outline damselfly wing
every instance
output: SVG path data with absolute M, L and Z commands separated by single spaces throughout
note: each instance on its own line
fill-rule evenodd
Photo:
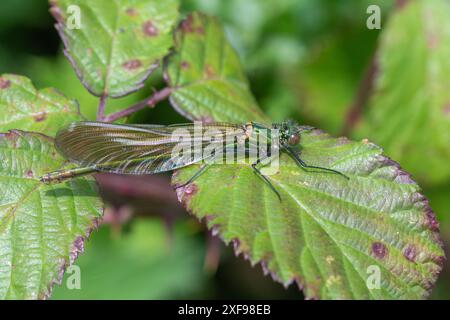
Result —
M 79 122 L 73 123 L 58 132 L 55 139 L 56 148 L 66 158 L 80 166 L 77 168 L 52 172 L 40 178 L 44 183 L 59 182 L 76 176 L 98 172 L 104 172 L 126 174 L 151 174 L 169 171 L 177 169 L 201 162 L 213 163 L 221 157 L 228 157 L 239 148 L 245 151 L 247 156 L 250 150 L 258 150 L 253 155 L 254 159 L 251 166 L 259 176 L 265 180 L 276 194 L 280 196 L 267 177 L 256 167 L 275 156 L 270 151 L 275 144 L 275 150 L 281 150 L 286 152 L 295 160 L 297 164 L 305 169 L 313 169 L 338 174 L 348 179 L 344 174 L 332 169 L 307 165 L 300 157 L 294 147 L 301 143 L 301 133 L 314 129 L 307 126 L 301 126 L 289 121 L 267 127 L 263 125 L 251 122 L 244 124 L 216 123 L 196 125 L 192 124 L 182 124 L 165 126 L 159 125 L 125 125 L 96 122 Z M 186 183 L 190 183 L 208 166 L 204 165 L 199 172 Z M 265 152 L 260 152 L 261 145 L 265 145 Z M 274 137 L 273 131 L 278 132 Z

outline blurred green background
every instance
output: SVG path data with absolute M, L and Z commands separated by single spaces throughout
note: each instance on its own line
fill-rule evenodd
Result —
M 370 111 L 380 103 L 398 105 L 400 121 L 408 122 L 409 117 L 422 117 L 409 107 L 407 90 L 400 85 L 409 81 L 428 86 L 429 77 L 419 69 L 431 59 L 444 62 L 449 58 L 408 54 L 409 39 L 418 39 L 421 26 L 420 19 L 397 18 L 392 24 L 390 20 L 404 5 L 405 1 L 383 0 L 372 1 L 334 0 L 182 0 L 182 13 L 197 10 L 219 16 L 223 22 L 233 46 L 239 51 L 254 93 L 262 108 L 276 121 L 292 118 L 302 123 L 313 125 L 337 135 L 345 133 L 354 139 L 368 138 L 384 147 L 389 155 L 406 168 L 421 185 L 440 221 L 442 237 L 446 245 L 450 239 L 450 221 L 447 216 L 450 209 L 450 177 L 449 152 L 437 145 L 438 152 L 428 154 L 421 143 L 412 143 L 413 133 L 401 131 L 402 139 L 395 139 L 379 134 L 397 126 L 392 121 L 383 128 L 385 114 Z M 155 195 L 111 188 L 104 189 L 104 197 L 111 200 L 105 220 L 99 231 L 93 233 L 83 255 L 76 262 L 81 271 L 81 290 L 68 290 L 65 285 L 55 287 L 53 299 L 89 298 L 160 299 L 193 298 L 281 298 L 301 299 L 302 295 L 294 285 L 286 289 L 265 276 L 259 266 L 252 267 L 242 257 L 236 258 L 232 249 L 211 238 L 201 223 L 197 222 L 178 206 L 174 197 L 169 196 L 162 202 Z M 62 52 L 62 44 L 53 26 L 54 21 L 48 12 L 48 3 L 44 0 L 1 0 L 0 5 L 0 73 L 17 73 L 30 77 L 38 88 L 52 86 L 80 102 L 82 113 L 89 118 L 94 118 L 98 99 L 90 95 L 80 83 Z M 404 59 L 405 69 L 392 67 L 383 75 L 374 98 L 364 97 L 364 89 L 371 74 L 373 58 L 382 41 L 386 50 L 380 58 L 385 67 L 397 59 Z M 186 121 L 165 102 L 155 108 L 139 112 L 130 121 L 144 123 L 174 123 Z M 148 96 L 154 88 L 163 88 L 160 72 L 155 72 L 147 82 L 145 89 L 126 97 L 108 102 L 108 113 L 124 108 Z M 446 265 L 431 298 L 450 299 L 450 270 Z M 371 4 L 378 4 L 382 11 L 382 30 L 368 30 L 366 8 Z M 411 124 L 413 131 L 441 126 L 444 130 L 450 127 L 426 117 L 424 121 Z M 364 108 L 355 124 L 349 114 L 352 109 Z M 396 81 L 404 92 L 389 94 L 394 86 L 384 87 Z M 444 42 L 450 43 L 449 22 L 443 28 Z M 162 181 L 150 178 L 141 182 L 149 188 Z M 446 139 L 450 133 L 437 131 L 436 140 Z M 390 28 L 388 36 L 383 40 L 385 28 Z M 421 45 L 418 41 L 411 44 L 413 49 Z M 448 86 L 450 77 L 447 73 L 444 83 Z M 439 0 L 426 2 L 438 5 Z

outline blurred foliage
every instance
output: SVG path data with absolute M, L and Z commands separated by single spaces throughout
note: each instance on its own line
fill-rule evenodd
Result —
M 61 52 L 55 57 L 40 57 L 32 56 L 25 62 L 27 66 L 25 74 L 29 75 L 30 78 L 34 80 L 35 85 L 40 88 L 47 87 L 55 87 L 69 97 L 75 97 L 79 103 L 81 112 L 83 116 L 90 120 L 95 120 L 96 116 L 99 99 L 89 93 L 79 80 L 74 71 L 70 63 Z M 120 110 L 137 102 L 145 98 L 152 92 L 151 85 L 147 85 L 144 89 L 127 96 L 117 99 L 110 99 L 105 112 L 110 113 Z M 153 75 L 146 83 L 152 83 L 152 79 L 157 75 Z
M 394 5 L 405 1 L 383 0 L 352 1 L 348 0 L 277 0 L 182 0 L 182 13 L 197 10 L 216 15 L 223 21 L 233 46 L 238 50 L 249 78 L 251 87 L 259 103 L 275 121 L 291 117 L 307 124 L 311 124 L 335 134 L 342 133 L 348 110 L 355 100 L 358 89 L 390 18 L 396 10 Z M 80 102 L 82 113 L 90 119 L 94 119 L 98 100 L 90 95 L 79 82 L 73 70 L 61 53 L 62 48 L 45 0 L 1 0 L 0 5 L 0 73 L 18 73 L 30 77 L 38 88 L 53 86 Z M 235 263 L 231 254 L 225 254 L 215 277 L 202 281 L 204 275 L 189 276 L 202 269 L 194 262 L 186 266 L 186 281 L 191 281 L 192 288 L 199 288 L 199 297 L 244 297 L 270 298 L 299 296 L 291 291 L 283 291 L 267 277 L 258 276 L 256 283 L 242 279 L 231 284 L 230 274 L 255 274 L 246 263 Z M 108 256 L 124 256 L 122 240 L 136 253 L 146 241 L 152 243 L 153 234 L 132 235 L 125 233 L 112 241 L 108 229 L 102 229 L 98 234 L 94 234 L 85 255 L 78 260 L 86 277 L 93 272 L 88 261 L 95 258 L 92 252 L 111 252 Z M 139 296 L 173 298 L 191 294 L 184 282 L 177 287 L 162 278 L 167 276 L 163 267 L 149 267 L 164 262 L 165 253 L 159 250 L 156 258 L 148 257 L 149 261 L 135 261 L 135 269 L 141 267 L 142 280 L 150 284 L 153 278 L 162 280 L 158 285 L 145 291 L 138 292 Z M 450 179 L 446 176 L 439 180 L 440 171 L 434 171 L 434 178 L 428 182 L 424 191 L 438 216 L 444 241 L 450 240 L 450 220 L 447 216 L 450 210 Z M 144 110 L 133 116 L 135 122 L 171 123 L 183 121 L 165 102 L 154 109 Z M 159 73 L 149 78 L 145 89 L 127 97 L 108 101 L 107 113 L 130 105 L 148 96 L 153 87 L 162 87 Z M 423 177 L 437 160 L 445 166 L 449 159 L 442 153 L 420 155 L 420 169 L 415 165 L 407 166 L 414 178 Z M 382 30 L 367 30 L 366 25 L 366 9 L 369 4 L 379 4 L 382 9 Z M 433 294 L 434 298 L 450 298 L 450 269 L 446 267 Z M 105 284 L 106 277 L 93 276 L 89 281 L 90 298 L 106 292 L 94 290 L 96 284 L 109 286 L 107 290 L 121 290 L 113 283 Z M 114 265 L 109 264 L 101 269 L 104 274 L 119 272 L 126 278 L 131 276 L 134 271 L 116 270 Z M 375 141 L 382 127 L 368 127 L 363 136 Z M 404 146 L 401 140 L 392 145 L 393 139 L 384 139 L 382 145 L 387 151 Z M 196 253 L 204 248 L 203 239 L 185 245 Z M 176 228 L 174 241 L 183 248 L 183 228 Z M 409 144 L 409 153 L 418 154 L 422 148 L 416 143 Z M 62 292 L 63 288 L 56 288 L 54 297 L 69 297 L 72 293 Z M 152 221 L 151 226 L 136 227 L 141 231 L 147 229 L 162 231 Z M 441 83 L 449 84 L 449 74 L 444 74 Z M 425 82 L 421 73 L 409 76 Z M 390 50 L 401 52 L 405 48 L 394 45 Z M 401 69 L 390 72 L 396 81 Z M 401 158 L 401 165 L 407 165 L 409 158 Z M 178 272 L 173 262 L 167 269 Z M 420 23 L 412 19 L 410 28 Z M 350 133 L 355 138 L 361 138 L 360 134 Z M 441 0 L 428 1 L 431 6 Z M 434 21 L 434 15 L 425 19 Z M 440 136 L 429 139 L 444 139 Z M 250 290 L 249 284 L 257 287 Z M 412 70 L 417 64 L 410 64 Z M 408 36 L 414 39 L 415 33 Z
M 80 267 L 81 279 L 80 290 L 72 289 L 65 284 L 70 281 L 71 274 L 66 273 L 61 286 L 55 287 L 52 299 L 146 299 L 189 298 L 200 291 L 207 277 L 203 270 L 204 246 L 195 235 L 196 230 L 189 223 L 180 222 L 175 225 L 172 239 L 164 225 L 160 220 L 152 219 L 135 219 L 128 225 L 121 226 L 125 229 L 120 233 L 115 232 L 111 227 L 103 226 L 96 232 L 92 234 L 93 239 L 85 247 L 85 254 L 80 255 L 75 264 Z
M 450 94 L 449 90 L 450 66 L 450 23 L 448 16 L 450 5 L 448 1 L 436 0 L 432 1 L 415 1 L 394 14 L 382 33 L 378 58 L 378 70 L 373 94 L 356 133 L 362 137 L 369 137 L 373 141 L 384 146 L 387 154 L 401 163 L 404 168 L 427 185 L 442 183 L 450 179 Z

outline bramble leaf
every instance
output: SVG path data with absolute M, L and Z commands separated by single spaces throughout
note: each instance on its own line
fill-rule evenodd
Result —
M 17 129 L 40 132 L 48 135 L 53 136 L 60 127 L 73 121 L 82 120 L 77 102 L 69 99 L 54 89 L 50 88 L 39 90 L 36 89 L 28 78 L 21 76 L 9 74 L 0 75 L 0 111 L 0 131 L 4 132 L 13 129 Z
M 434 1 L 409 1 L 401 9 L 397 10 L 383 31 L 378 55 L 379 71 L 375 85 L 375 93 L 356 135 L 363 137 L 370 136 L 376 143 L 385 146 L 387 153 L 427 184 L 442 183 L 450 178 L 450 167 L 447 162 L 450 157 L 450 92 L 449 88 L 450 76 L 450 23 L 448 16 L 450 5 L 449 1 L 438 0 Z
M 81 0 L 51 0 L 52 7 L 51 11 L 57 21 L 56 26 L 65 45 L 65 53 L 73 65 L 80 79 L 88 90 L 95 95 L 102 96 L 119 97 L 139 89 L 150 74 L 159 64 L 160 59 L 166 55 L 173 44 L 172 32 L 178 16 L 178 0 Z
M 95 226 L 102 213 L 102 206 L 93 178 L 81 178 L 57 185 L 45 185 L 39 181 L 38 177 L 50 171 L 60 169 L 65 161 L 55 150 L 51 139 L 40 134 L 14 130 L 0 135 L 0 188 L 2 192 L 0 199 L 0 299 L 30 299 L 45 298 L 49 296 L 53 285 L 61 280 L 66 266 L 73 262 L 79 253 L 83 250 L 84 240 Z
M 281 196 L 281 202 L 265 182 L 257 176 L 249 165 L 213 165 L 191 184 L 177 189 L 179 200 L 199 219 L 205 218 L 209 227 L 219 234 L 225 243 L 233 242 L 238 253 L 243 253 L 253 264 L 261 263 L 266 272 L 285 285 L 295 281 L 303 288 L 306 296 L 327 299 L 379 299 L 420 298 L 427 296 L 441 269 L 444 257 L 435 216 L 416 183 L 394 162 L 382 154 L 382 149 L 366 140 L 356 142 L 343 138 L 333 138 L 318 129 L 302 136 L 301 158 L 311 165 L 333 168 L 350 176 L 350 181 L 336 174 L 308 172 L 299 167 L 288 155 L 282 154 L 278 171 L 268 177 Z M 193 40 L 205 34 L 216 40 L 219 36 L 211 31 L 211 20 L 201 15 L 195 15 L 186 20 L 179 31 L 188 30 L 187 34 L 177 40 L 178 51 L 169 63 L 169 75 L 175 85 L 175 94 L 172 98 L 189 118 L 242 123 L 249 120 L 265 119 L 246 86 L 245 100 L 216 89 L 205 76 L 207 62 L 194 60 L 198 56 L 214 56 L 216 45 L 205 48 Z M 191 166 L 174 174 L 173 183 L 176 185 L 188 180 L 198 170 L 198 166 Z M 234 80 L 226 84 L 234 88 Z M 217 61 L 212 69 L 217 70 Z
M 233 122 L 240 121 L 243 117 L 249 121 L 263 121 L 268 119 L 260 110 L 250 90 L 249 85 L 238 56 L 227 40 L 223 28 L 217 19 L 200 13 L 192 13 L 181 23 L 175 35 L 175 53 L 168 59 L 165 69 L 165 77 L 169 86 L 173 88 L 170 100 L 175 109 L 189 119 L 193 120 L 197 119 L 208 120 L 219 118 L 223 121 Z
M 47 87 L 55 87 L 69 97 L 75 97 L 80 107 L 80 112 L 86 120 L 96 120 L 97 112 L 99 101 L 98 97 L 94 96 L 87 91 L 74 72 L 70 63 L 61 52 L 57 57 L 33 57 L 27 66 L 27 71 L 35 84 L 36 85 Z M 108 113 L 113 113 L 124 109 L 124 106 L 130 106 L 148 97 L 149 94 L 145 88 L 121 98 L 107 100 L 107 107 Z M 126 119 L 119 119 L 123 121 Z
M 267 184 L 255 174 L 249 165 L 217 165 L 211 167 L 193 183 L 177 190 L 179 199 L 197 218 L 205 218 L 209 227 L 215 229 L 226 243 L 234 242 L 237 252 L 242 253 L 254 264 L 260 262 L 266 272 L 270 272 L 275 279 L 286 285 L 295 280 L 304 290 L 306 296 L 327 299 L 419 299 L 427 296 L 441 269 L 444 257 L 439 238 L 438 224 L 428 202 L 421 194 L 418 185 L 394 162 L 382 155 L 382 149 L 368 141 L 355 142 L 342 138 L 334 138 L 320 131 L 315 131 L 302 137 L 302 158 L 306 163 L 339 170 L 349 176 L 350 180 L 334 174 L 308 172 L 298 167 L 287 155 L 282 154 L 278 173 L 268 177 L 281 196 L 281 202 Z M 185 181 L 195 173 L 198 167 L 185 169 L 173 179 L 175 184 Z M 380 287 L 376 288 L 375 271 L 380 275 Z

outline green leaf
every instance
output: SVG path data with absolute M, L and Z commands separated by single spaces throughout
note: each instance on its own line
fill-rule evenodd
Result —
M 96 120 L 97 112 L 99 101 L 98 97 L 91 95 L 84 87 L 74 72 L 70 63 L 62 54 L 59 54 L 56 59 L 53 57 L 33 57 L 26 66 L 29 75 L 37 86 L 45 86 L 56 87 L 68 97 L 75 97 L 80 106 L 80 112 L 87 120 Z M 108 100 L 107 105 L 107 109 L 110 114 L 124 109 L 125 106 L 130 106 L 148 97 L 151 89 L 145 88 L 121 98 Z M 122 121 L 126 119 L 119 119 Z
M 376 80 L 375 93 L 357 135 L 371 137 L 376 143 L 385 146 L 387 152 L 421 180 L 429 184 L 445 182 L 450 176 L 450 167 L 447 162 L 450 157 L 450 91 L 448 87 L 450 80 L 450 21 L 448 17 L 450 6 L 449 1 L 438 0 L 434 1 L 410 1 L 393 15 L 389 23 L 383 30 L 379 53 L 379 74 Z
M 183 115 L 192 120 L 209 120 L 219 118 L 224 121 L 239 122 L 252 120 L 257 121 L 264 121 L 268 118 L 261 112 L 250 90 L 249 85 L 236 52 L 231 46 L 226 38 L 223 28 L 217 19 L 198 13 L 193 13 L 182 22 L 175 35 L 175 53 L 168 59 L 165 72 L 166 81 L 173 90 L 170 100 L 175 109 Z
M 31 299 L 44 298 L 50 295 L 53 284 L 61 280 L 65 267 L 73 262 L 79 253 L 83 251 L 84 240 L 95 226 L 102 212 L 102 206 L 93 180 L 86 178 L 77 179 L 58 185 L 44 185 L 37 178 L 47 172 L 61 168 L 65 160 L 55 151 L 52 139 L 40 134 L 14 131 L 0 135 L 0 188 L 2 192 L 0 199 L 0 299 Z
M 112 228 L 102 227 L 94 234 L 86 246 L 86 254 L 82 255 L 77 261 L 81 274 L 80 290 L 71 290 L 64 285 L 55 288 L 52 299 L 166 299 L 176 297 L 188 297 L 199 290 L 206 279 L 206 275 L 203 270 L 204 246 L 199 244 L 185 223 L 177 223 L 173 232 L 173 238 L 170 242 L 163 222 L 155 219 L 134 219 L 130 226 L 123 230 L 120 234 L 112 233 Z M 70 282 L 71 273 L 67 273 L 63 283 Z
M 65 45 L 65 53 L 73 65 L 80 79 L 89 91 L 95 95 L 100 96 L 105 95 L 113 97 L 119 97 L 139 89 L 150 74 L 159 64 L 160 59 L 164 57 L 173 43 L 172 32 L 178 16 L 178 0 L 172 0 L 77 0 L 53 0 L 51 11 L 57 21 L 57 28 Z M 79 9 L 81 26 L 77 29 L 76 22 L 76 5 Z
M 243 253 L 253 264 L 258 263 L 277 280 L 286 285 L 294 281 L 303 288 L 307 297 L 342 299 L 346 298 L 365 299 L 423 298 L 427 296 L 442 267 L 444 256 L 438 233 L 438 224 L 428 202 L 421 194 L 418 185 L 394 162 L 382 155 L 382 149 L 366 140 L 356 143 L 343 138 L 335 138 L 316 130 L 302 137 L 302 157 L 308 164 L 336 169 L 349 176 L 350 180 L 334 174 L 307 172 L 300 168 L 285 153 L 281 156 L 279 170 L 269 178 L 282 197 L 281 202 L 267 184 L 256 175 L 249 165 L 217 165 L 211 167 L 192 184 L 177 189 L 179 200 L 199 219 L 205 218 L 209 227 L 219 234 L 226 243 L 233 242 L 238 253 Z M 236 72 L 239 76 L 229 77 L 228 60 L 220 57 L 232 57 L 233 66 L 239 65 L 237 54 L 224 54 L 223 33 L 214 19 L 195 13 L 184 21 L 176 36 L 176 54 L 170 58 L 167 71 L 169 80 L 175 91 L 171 101 L 189 118 L 240 122 L 265 118 L 253 103 L 238 104 L 246 100 L 232 94 L 237 78 L 245 79 L 240 68 Z M 197 165 L 176 172 L 173 179 L 174 184 L 185 182 L 199 169 Z M 380 287 L 375 289 L 367 284 L 374 269 L 380 273 Z M 208 78 L 208 74 L 219 74 L 220 83 Z M 247 86 L 244 93 L 253 101 Z M 222 74 L 233 80 L 224 82 Z
M 281 154 L 279 172 L 268 177 L 281 196 L 281 203 L 273 191 L 253 171 L 249 165 L 217 165 L 211 167 L 193 183 L 177 190 L 180 201 L 199 219 L 205 218 L 209 227 L 215 229 L 226 243 L 234 242 L 236 250 L 250 260 L 252 264 L 261 263 L 266 272 L 270 272 L 275 280 L 287 285 L 294 281 L 304 288 L 305 296 L 327 299 L 414 299 L 427 297 L 442 267 L 444 255 L 439 239 L 438 224 L 427 200 L 421 195 L 418 185 L 394 162 L 382 155 L 382 149 L 367 141 L 353 142 L 343 138 L 334 138 L 320 131 L 316 130 L 302 137 L 302 158 L 306 163 L 336 169 L 349 176 L 350 180 L 334 174 L 307 172 L 296 165 L 287 154 Z M 198 167 L 184 169 L 174 179 L 175 184 L 185 181 L 194 174 Z M 365 281 L 370 281 L 374 269 L 379 270 L 380 277 L 380 289 L 369 289 Z
M 0 75 L 0 107 L 2 111 L 0 114 L 0 130 L 5 131 L 12 129 L 17 129 L 40 132 L 49 135 L 54 135 L 59 128 L 64 125 L 81 119 L 77 102 L 69 99 L 54 89 L 50 88 L 39 90 L 36 89 L 28 78 L 21 76 L 8 74 Z

